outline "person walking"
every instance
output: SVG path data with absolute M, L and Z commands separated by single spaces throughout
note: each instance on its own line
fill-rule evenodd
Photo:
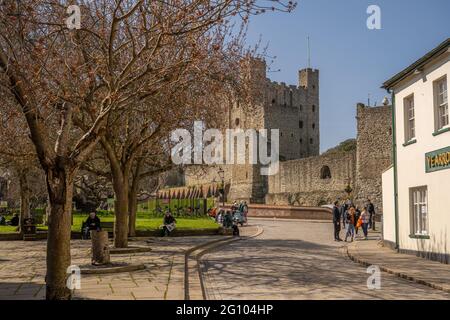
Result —
M 216 221 L 219 225 L 223 225 L 224 210 L 220 209 L 219 212 L 216 217 Z
M 243 214 L 245 223 L 249 222 L 248 221 L 248 217 L 247 219 L 248 213 L 248 206 L 246 201 L 244 201 L 243 208 Z
M 358 207 L 356 207 L 355 212 L 355 224 L 354 222 L 355 230 L 355 237 L 358 236 L 359 227 L 358 222 L 361 215 L 361 212 Z
M 368 227 L 375 231 L 375 209 L 373 204 L 369 198 L 367 201 L 367 210 L 369 214 L 369 223 Z
M 355 211 L 356 211 L 354 206 L 353 206 L 347 211 L 346 218 L 346 227 L 347 225 L 346 232 L 345 241 L 346 243 L 349 236 L 351 237 L 351 242 L 353 242 L 355 229 Z
M 345 230 L 346 224 L 345 226 L 346 213 L 348 209 L 347 205 L 345 201 L 343 201 L 340 207 L 340 213 L 342 221 L 342 226 Z
M 364 235 L 364 239 L 367 240 L 368 238 L 368 228 L 370 221 L 370 215 L 368 212 L 367 207 L 364 207 L 364 208 L 361 214 L 361 226 L 363 230 Z
M 342 241 L 340 238 L 339 234 L 340 232 L 340 217 L 341 215 L 340 210 L 338 206 L 339 202 L 337 201 L 335 201 L 333 208 L 332 214 L 333 218 L 334 234 L 334 241 Z

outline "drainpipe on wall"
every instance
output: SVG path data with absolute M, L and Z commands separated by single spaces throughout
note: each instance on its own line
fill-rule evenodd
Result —
M 394 206 L 395 228 L 395 249 L 399 252 L 399 240 L 398 207 L 398 183 L 397 160 L 397 152 L 396 129 L 396 117 L 395 98 L 395 94 L 394 90 L 387 90 L 391 93 L 392 109 L 392 135 L 393 157 L 393 166 L 394 174 L 393 172 L 394 180 Z

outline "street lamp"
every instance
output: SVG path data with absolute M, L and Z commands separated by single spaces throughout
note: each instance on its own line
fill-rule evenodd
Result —
M 225 196 L 224 179 L 224 175 L 225 173 L 223 169 L 219 167 L 218 174 L 221 180 L 221 186 L 220 190 L 219 190 L 222 196 L 222 204 L 224 210 L 225 208 Z

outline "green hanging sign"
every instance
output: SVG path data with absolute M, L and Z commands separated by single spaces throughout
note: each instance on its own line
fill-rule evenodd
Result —
M 450 146 L 445 148 L 431 152 L 427 153 L 425 156 L 425 163 L 426 173 L 429 173 L 447 169 L 450 169 Z

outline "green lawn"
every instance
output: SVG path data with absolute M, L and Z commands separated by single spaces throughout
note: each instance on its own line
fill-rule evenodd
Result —
M 17 227 L 9 226 L 0 226 L 0 233 L 12 233 L 16 231 Z
M 200 229 L 217 229 L 218 227 L 214 220 L 208 217 L 198 217 L 194 218 L 186 217 L 177 218 L 177 229 L 185 230 Z M 136 229 L 140 231 L 145 231 L 158 229 L 162 224 L 162 217 L 153 217 L 145 213 L 138 213 Z M 88 214 L 75 213 L 73 217 L 72 231 L 80 231 L 81 229 L 82 222 L 86 220 L 88 216 Z M 99 214 L 100 220 L 104 222 L 113 222 L 115 219 L 113 215 L 109 214 Z M 0 233 L 11 233 L 16 231 L 16 227 L 6 226 L 0 226 Z M 42 225 L 38 225 L 38 230 L 47 230 L 47 226 Z

